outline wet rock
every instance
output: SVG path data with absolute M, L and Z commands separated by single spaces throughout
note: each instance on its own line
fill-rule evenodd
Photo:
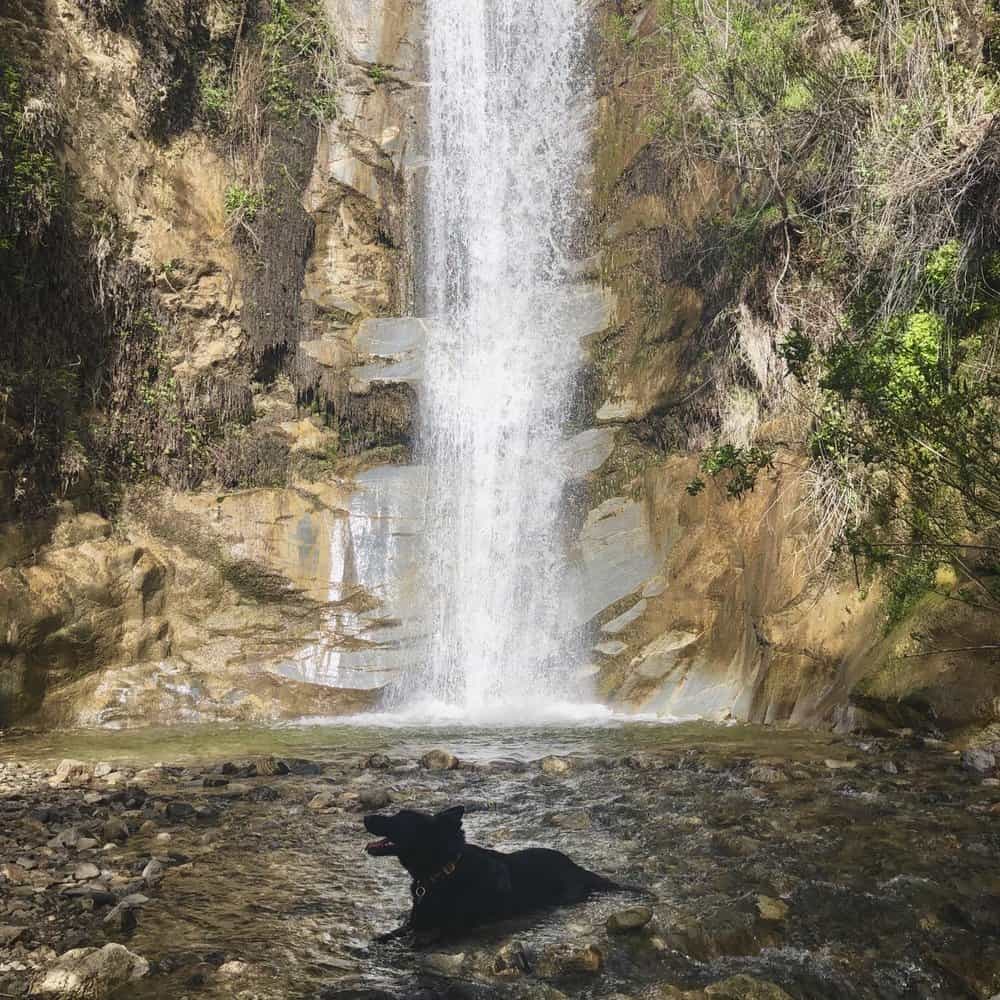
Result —
M 493 975 L 505 979 L 511 979 L 519 977 L 528 971 L 529 967 L 528 959 L 524 949 L 519 941 L 511 941 L 502 947 L 495 955 L 490 966 L 490 970 Z
M 773 983 L 756 979 L 748 975 L 737 975 L 726 980 L 706 987 L 704 993 L 713 1000 L 792 1000 L 789 994 Z
M 55 787 L 63 785 L 80 785 L 89 784 L 94 776 L 94 765 L 79 760 L 65 759 L 58 766 L 54 774 L 49 781 L 50 786 Z
M 540 762 L 540 766 L 542 771 L 547 774 L 554 775 L 561 775 L 569 772 L 572 768 L 571 762 L 564 758 L 553 756 L 544 757 Z
M 383 754 L 375 753 L 367 757 L 362 766 L 367 769 L 380 770 L 387 770 L 392 767 L 392 763 L 389 757 Z
M 62 998 L 66 1000 L 100 1000 L 126 984 L 142 978 L 150 970 L 147 962 L 121 945 L 112 943 L 100 948 L 80 948 L 71 950 L 62 955 L 53 966 L 39 976 L 32 986 L 32 995 Z
M 561 813 L 550 814 L 546 821 L 551 825 L 559 829 L 577 831 L 583 831 L 591 828 L 591 818 L 585 810 L 575 810 Z
M 250 968 L 249 964 L 238 960 L 232 960 L 223 963 L 218 969 L 218 975 L 225 977 L 230 977 L 234 978 L 244 976 L 249 972 Z
M 187 987 L 192 988 L 199 988 L 205 986 L 216 970 L 212 965 L 202 962 L 187 970 L 184 982 Z
M 824 763 L 827 769 L 834 771 L 847 770 L 855 770 L 858 766 L 858 762 L 838 759 L 826 759 Z
M 558 944 L 546 946 L 539 954 L 534 964 L 534 970 L 538 975 L 548 978 L 577 975 L 596 975 L 602 970 L 604 962 L 603 952 L 593 943 L 581 944 Z
M 445 750 L 435 749 L 424 754 L 420 759 L 420 765 L 424 768 L 430 770 L 452 770 L 456 769 L 460 766 L 460 762 L 458 758 Z
M 757 908 L 760 915 L 764 920 L 779 921 L 784 919 L 787 915 L 789 907 L 782 901 L 766 895 L 758 895 L 756 901 Z
M 266 785 L 260 785 L 260 786 L 250 789 L 246 796 L 247 801 L 256 803 L 265 802 L 272 802 L 280 799 L 280 793 L 275 789 Z
M 144 881 L 149 885 L 153 885 L 162 879 L 164 871 L 164 866 L 161 862 L 154 858 L 149 861 L 144 867 L 141 874 Z
M 775 784 L 782 783 L 788 780 L 787 775 L 781 770 L 772 766 L 762 765 L 758 765 L 751 768 L 748 773 L 749 780 L 758 784 Z
M 188 822 L 193 820 L 196 815 L 195 807 L 189 803 L 182 801 L 173 801 L 166 804 L 165 816 L 172 822 Z
M 323 811 L 331 809 L 336 805 L 337 799 L 335 793 L 324 791 L 315 795 L 308 803 L 308 809 L 315 811 Z
M 606 927 L 609 933 L 625 933 L 637 931 L 649 924 L 653 917 L 653 911 L 649 907 L 639 906 L 624 909 L 614 912 L 607 918 Z
M 75 848 L 81 836 L 75 827 L 68 827 L 58 832 L 55 837 L 49 842 L 49 846 L 55 848 Z
M 12 885 L 22 885 L 29 882 L 29 876 L 28 871 L 19 865 L 14 863 L 6 863 L 0 866 L 0 876 Z
M 25 927 L 10 925 L 0 924 L 0 948 L 4 948 L 9 947 L 18 941 L 26 931 Z
M 81 862 L 75 866 L 73 873 L 73 878 L 78 881 L 88 881 L 97 878 L 100 874 L 100 870 L 97 865 L 89 862 Z
M 992 750 L 981 749 L 969 749 L 962 752 L 961 757 L 961 762 L 964 769 L 980 775 L 988 775 L 993 773 L 997 766 L 997 756 Z
M 202 781 L 203 788 L 221 788 L 229 785 L 229 778 L 219 775 L 211 775 L 203 777 Z
M 323 769 L 321 765 L 317 762 L 299 758 L 285 758 L 284 762 L 292 775 L 299 776 L 313 776 L 321 774 Z
M 374 788 L 365 788 L 359 791 L 358 796 L 358 801 L 360 806 L 365 809 L 376 810 L 382 809 L 389 805 L 392 801 L 392 797 L 386 789 L 376 787 Z
M 466 958 L 464 953 L 453 954 L 445 953 L 433 953 L 424 956 L 421 963 L 428 970 L 444 976 L 456 976 L 460 974 Z
M 106 886 L 98 882 L 94 882 L 66 887 L 61 892 L 62 896 L 88 901 L 90 908 L 108 906 L 113 906 L 117 901 L 116 895 L 108 890 Z
M 104 926 L 112 931 L 127 935 L 133 934 L 138 925 L 138 907 L 128 905 L 123 901 L 112 908 L 105 917 L 103 921 Z
M 755 954 L 769 944 L 777 942 L 778 935 L 765 929 L 769 926 L 757 924 L 759 916 L 754 907 L 752 912 L 745 912 L 735 907 L 721 907 L 698 915 L 686 915 L 673 920 L 663 936 L 669 947 L 699 961 L 704 961 L 728 955 L 746 955 Z
M 248 765 L 248 776 L 280 776 L 290 774 L 290 769 L 285 762 L 272 756 L 254 758 Z

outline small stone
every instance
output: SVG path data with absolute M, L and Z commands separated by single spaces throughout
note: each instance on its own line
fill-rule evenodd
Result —
M 81 862 L 75 866 L 73 873 L 73 878 L 78 881 L 88 881 L 97 878 L 100 874 L 100 869 L 95 864 L 88 862 Z
M 324 791 L 317 794 L 308 802 L 308 809 L 315 811 L 324 811 L 333 807 L 336 803 L 336 796 L 331 792 Z
M 855 770 L 858 766 L 858 761 L 848 761 L 836 759 L 826 759 L 824 762 L 827 769 L 832 770 Z
M 983 749 L 969 749 L 962 752 L 961 761 L 964 769 L 982 775 L 989 775 L 996 769 L 997 763 L 996 755 L 991 750 Z
M 392 765 L 390 758 L 384 754 L 374 753 L 369 756 L 365 761 L 363 767 L 376 770 L 388 770 Z
M 123 901 L 112 908 L 105 917 L 103 922 L 106 927 L 127 935 L 132 934 L 138 926 L 138 916 L 136 907 L 129 906 Z
M 585 974 L 594 975 L 600 972 L 604 963 L 604 955 L 596 945 L 588 943 L 583 945 L 560 944 L 547 946 L 539 955 L 535 965 L 535 972 L 544 977 L 554 977 Z
M 163 772 L 161 768 L 156 767 L 152 767 L 138 771 L 135 776 L 135 781 L 141 785 L 154 784 L 163 780 Z
M 572 768 L 571 763 L 564 758 L 553 756 L 549 756 L 542 759 L 540 762 L 541 769 L 544 773 L 552 775 L 560 775 L 569 772 Z
M 749 780 L 758 784 L 775 784 L 782 783 L 788 780 L 786 774 L 781 770 L 775 767 L 764 765 L 758 765 L 750 768 L 748 774 Z
M 787 904 L 780 900 L 764 895 L 758 895 L 756 901 L 757 908 L 760 915 L 764 920 L 777 921 L 783 920 L 787 915 L 789 909 Z
M 25 869 L 18 865 L 13 863 L 6 863 L 0 866 L 0 874 L 5 880 L 13 885 L 21 885 L 27 883 L 29 879 L 28 873 Z
M 181 801 L 168 802 L 164 813 L 171 822 L 183 822 L 193 820 L 196 816 L 196 808 L 189 803 Z
M 114 894 L 109 891 L 101 882 L 90 882 L 66 887 L 61 890 L 63 896 L 91 901 L 92 906 L 112 906 L 116 904 L 117 900 Z
M 169 843 L 172 839 L 172 835 L 168 832 L 164 831 L 157 834 L 154 841 L 161 843 Z
M 114 767 L 108 762 L 99 762 L 94 767 L 93 773 L 94 777 L 100 778 L 105 777 L 114 771 Z
M 260 785 L 253 788 L 247 793 L 246 797 L 248 801 L 257 803 L 262 802 L 272 802 L 280 799 L 280 794 L 276 789 L 266 785 Z
M 102 835 L 105 842 L 120 841 L 125 841 L 129 835 L 129 831 L 126 823 L 121 819 L 117 817 L 112 817 L 105 822 L 102 829 Z
M 221 788 L 229 785 L 229 779 L 219 775 L 211 775 L 203 777 L 202 784 L 204 788 Z
M 646 926 L 653 919 L 653 911 L 649 907 L 639 906 L 624 909 L 613 913 L 607 918 L 606 926 L 609 933 L 626 933 L 638 930 Z
M 62 785 L 80 785 L 89 784 L 94 776 L 94 766 L 86 762 L 73 759 L 64 759 L 58 766 L 54 774 L 49 780 L 49 786 L 56 787 Z
M 519 977 L 528 971 L 529 965 L 527 957 L 523 947 L 518 941 L 512 941 L 500 949 L 493 958 L 490 970 L 493 975 L 505 979 L 511 979 Z
M 372 810 L 377 810 L 385 808 L 392 802 L 392 798 L 389 792 L 383 788 L 364 788 L 359 791 L 358 796 L 358 801 L 361 807 Z
M 591 821 L 587 812 L 582 810 L 551 814 L 548 818 L 548 823 L 559 829 L 578 831 L 583 831 L 591 828 Z
M 49 843 L 50 847 L 58 848 L 62 847 L 69 848 L 75 848 L 80 839 L 80 835 L 75 827 L 67 827 L 59 832 Z
M 249 768 L 249 776 L 268 776 L 287 775 L 290 771 L 289 767 L 282 761 L 272 756 L 266 756 L 253 759 L 250 763 Z
M 244 962 L 236 960 L 232 960 L 223 963 L 218 969 L 218 974 L 222 976 L 231 977 L 236 977 L 245 975 L 250 970 L 250 966 Z
M 140 825 L 138 832 L 141 835 L 146 836 L 150 836 L 156 833 L 159 828 L 154 820 L 146 820 Z
M 80 837 L 76 846 L 79 851 L 91 850 L 99 846 L 99 841 L 91 837 Z
M 147 884 L 152 885 L 162 879 L 164 871 L 164 866 L 161 862 L 154 858 L 149 861 L 142 870 L 141 876 Z
M 18 941 L 27 928 L 11 925 L 4 925 L 0 924 L 0 948 L 9 947 Z
M 421 766 L 429 770 L 452 770 L 457 769 L 460 765 L 458 758 L 446 751 L 439 749 L 435 749 L 424 754 L 420 759 Z

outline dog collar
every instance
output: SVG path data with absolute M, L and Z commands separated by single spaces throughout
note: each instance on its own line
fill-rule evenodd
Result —
M 460 853 L 454 860 L 444 865 L 441 869 L 422 880 L 413 880 L 411 890 L 416 902 L 420 902 L 428 893 L 434 884 L 453 874 L 462 858 Z

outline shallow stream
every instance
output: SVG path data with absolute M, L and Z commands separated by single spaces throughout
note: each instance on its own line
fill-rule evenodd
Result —
M 128 938 L 107 934 L 154 963 L 152 974 L 125 991 L 134 1000 L 413 996 L 550 997 L 668 996 L 666 985 L 691 990 L 741 972 L 777 984 L 796 1000 L 994 997 L 1000 983 L 1000 789 L 965 771 L 950 747 L 903 740 L 846 741 L 825 735 L 697 724 L 541 730 L 416 730 L 317 726 L 69 733 L 0 742 L 0 762 L 51 762 L 71 757 L 137 768 L 163 763 L 157 779 L 144 775 L 151 798 L 211 804 L 218 816 L 209 825 L 160 823 L 175 861 Z M 389 810 L 465 804 L 468 840 L 503 850 L 535 845 L 560 848 L 587 867 L 655 891 L 654 920 L 635 934 L 608 934 L 607 915 L 642 900 L 608 896 L 519 923 L 473 932 L 464 940 L 418 953 L 398 945 L 371 945 L 372 936 L 395 925 L 408 904 L 408 878 L 393 860 L 367 858 L 358 797 L 385 790 L 393 798 Z M 580 974 L 546 971 L 545 950 L 589 943 L 603 954 L 603 970 Z M 137 832 L 115 850 L 114 862 L 136 868 L 166 848 Z M 513 976 L 496 976 L 495 955 L 513 939 L 523 946 L 528 968 Z M 243 762 L 263 754 L 294 762 L 292 774 L 245 777 Z M 428 771 L 417 762 L 431 748 L 445 748 L 463 761 L 458 770 Z M 229 762 L 229 785 L 204 787 Z M 246 962 L 234 975 L 217 972 L 222 962 Z M 323 791 L 332 793 L 328 809 L 309 808 Z

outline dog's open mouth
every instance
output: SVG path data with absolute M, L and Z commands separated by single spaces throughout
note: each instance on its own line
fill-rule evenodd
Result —
M 374 856 L 394 855 L 398 851 L 396 846 L 388 837 L 368 843 L 365 848 L 367 854 Z

